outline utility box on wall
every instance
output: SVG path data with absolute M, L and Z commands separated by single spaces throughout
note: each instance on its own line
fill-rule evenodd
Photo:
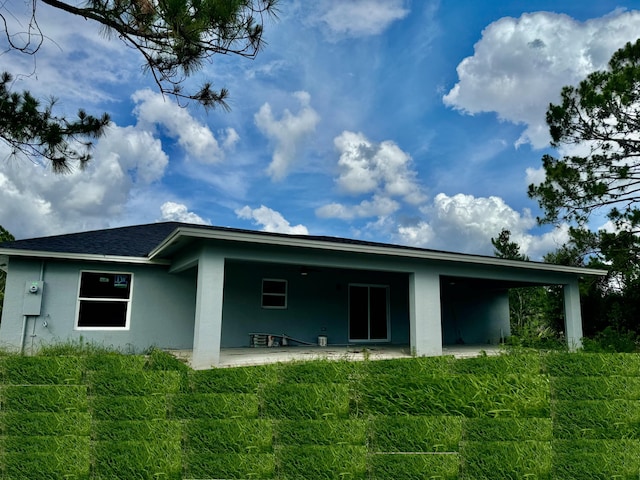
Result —
M 41 308 L 43 293 L 44 281 L 27 281 L 25 287 L 23 310 L 22 314 L 26 316 L 39 316 L 41 313 Z

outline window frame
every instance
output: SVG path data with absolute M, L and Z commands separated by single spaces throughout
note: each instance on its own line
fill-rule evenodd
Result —
M 133 294 L 134 282 L 134 272 L 117 271 L 95 270 L 80 270 L 79 275 L 74 329 L 81 331 L 128 331 L 130 328 L 131 310 L 131 306 Z M 82 281 L 84 273 L 111 275 L 128 275 L 130 279 L 128 298 L 124 299 L 118 298 L 84 297 L 80 297 L 82 286 Z M 125 303 L 126 307 L 125 322 L 124 326 L 83 326 L 79 325 L 80 321 L 80 311 L 82 302 L 108 302 Z
M 262 278 L 261 289 L 261 308 L 266 309 L 284 310 L 288 308 L 288 282 L 286 279 L 276 278 Z M 265 282 L 280 282 L 284 284 L 284 293 L 270 292 L 265 292 Z M 284 305 L 265 305 L 265 297 L 272 298 L 284 298 Z

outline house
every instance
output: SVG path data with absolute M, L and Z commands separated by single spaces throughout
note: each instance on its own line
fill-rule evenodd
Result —
M 167 222 L 0 243 L 0 264 L 8 273 L 0 330 L 0 348 L 25 351 L 47 343 L 82 339 L 124 349 L 141 350 L 151 346 L 174 349 L 192 349 L 192 367 L 206 369 L 219 363 L 221 349 L 262 344 L 266 341 L 300 343 L 409 345 L 416 356 L 442 355 L 443 345 L 460 343 L 481 345 L 494 344 L 509 335 L 508 288 L 537 285 L 562 285 L 564 292 L 565 334 L 571 348 L 580 346 L 582 331 L 578 278 L 585 275 L 603 275 L 605 271 L 447 252 L 331 237 L 280 234 L 171 222 Z

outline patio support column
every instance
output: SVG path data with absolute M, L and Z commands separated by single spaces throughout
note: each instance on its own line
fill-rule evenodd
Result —
M 577 277 L 569 283 L 563 286 L 565 325 L 565 332 L 569 349 L 573 352 L 582 346 L 581 340 L 583 336 L 579 286 Z
M 224 269 L 225 261 L 224 256 L 205 246 L 201 252 L 198 260 L 197 275 L 197 285 L 192 365 L 193 369 L 206 369 L 219 365 L 222 322 L 223 292 L 224 282 Z
M 409 283 L 410 335 L 412 353 L 418 356 L 437 356 L 442 355 L 442 334 L 440 288 L 440 279 L 438 273 L 425 270 L 419 270 L 410 274 Z

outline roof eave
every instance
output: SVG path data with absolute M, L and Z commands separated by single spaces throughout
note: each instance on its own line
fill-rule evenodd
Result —
M 108 255 L 56 252 L 33 250 L 27 250 L 0 248 L 0 256 L 36 258 L 88 261 L 116 263 L 142 264 L 169 265 L 170 261 L 163 259 L 153 259 L 145 257 Z
M 307 248 L 355 253 L 385 255 L 390 256 L 438 261 L 508 267 L 571 274 L 595 276 L 603 276 L 607 274 L 606 270 L 583 267 L 576 267 L 536 262 L 529 262 L 476 255 L 445 252 L 378 245 L 369 245 L 342 243 L 314 239 L 299 235 L 270 236 L 259 233 L 240 232 L 229 230 L 206 230 L 195 227 L 179 227 L 149 253 L 149 259 L 154 259 L 161 256 L 164 250 L 183 237 L 260 244 Z

